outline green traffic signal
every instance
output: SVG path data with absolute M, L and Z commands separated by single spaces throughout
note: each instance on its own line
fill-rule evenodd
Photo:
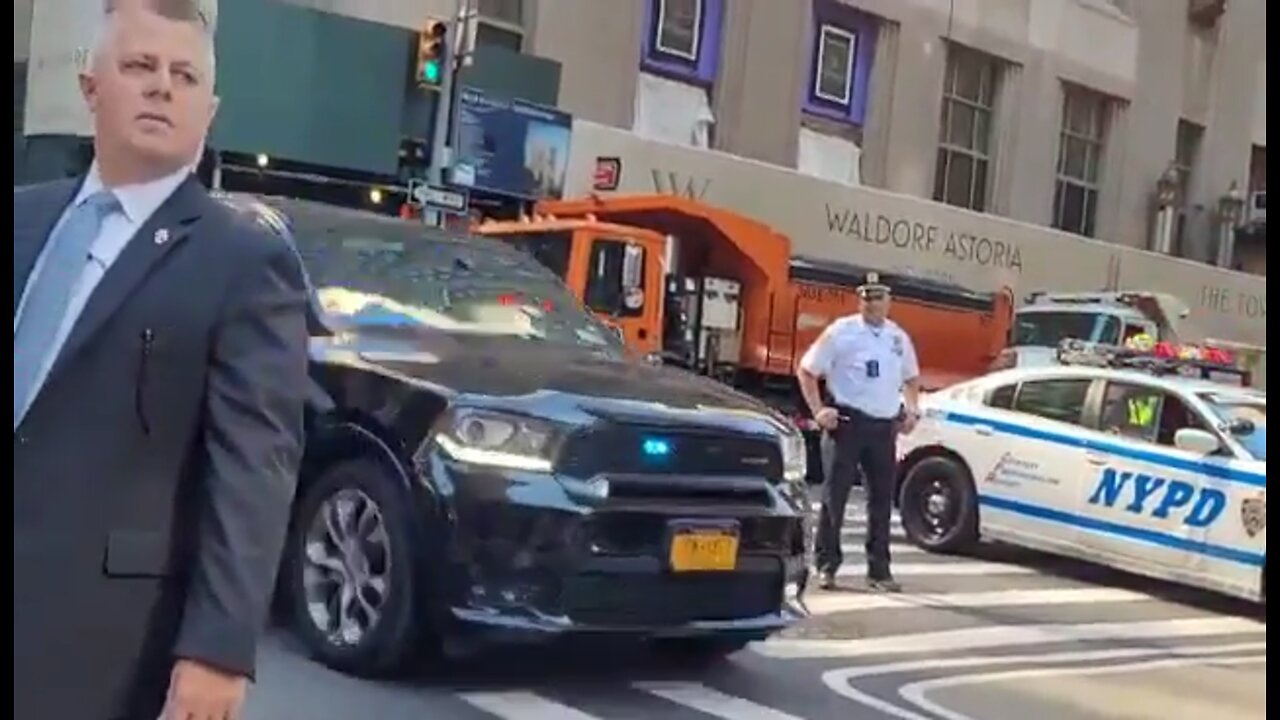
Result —
M 424 64 L 422 72 L 423 80 L 428 83 L 433 85 L 439 83 L 442 75 L 439 61 L 432 61 Z

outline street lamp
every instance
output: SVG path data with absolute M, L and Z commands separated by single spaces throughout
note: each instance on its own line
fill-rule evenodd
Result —
M 1217 264 L 1222 267 L 1230 267 L 1234 256 L 1235 231 L 1243 216 L 1245 202 L 1244 197 L 1236 181 L 1232 181 L 1228 191 L 1219 199 L 1218 208 L 1219 236 Z
M 1172 161 L 1156 182 L 1156 196 L 1157 204 L 1154 229 L 1153 249 L 1158 253 L 1173 254 L 1176 207 L 1181 181 L 1181 171 Z
M 1176 203 L 1181 177 L 1181 173 L 1174 163 L 1170 164 L 1157 180 L 1157 198 L 1158 204 L 1161 209 L 1172 206 Z

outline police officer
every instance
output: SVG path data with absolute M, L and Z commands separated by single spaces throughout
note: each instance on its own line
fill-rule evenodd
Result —
M 919 367 L 913 343 L 903 329 L 888 318 L 891 289 L 870 272 L 857 291 L 861 300 L 860 313 L 833 321 L 804 355 L 797 373 L 801 390 L 817 424 L 834 435 L 836 449 L 832 471 L 826 479 L 816 539 L 816 563 L 822 589 L 836 589 L 836 574 L 842 562 L 841 533 L 849 493 L 860 468 L 866 485 L 868 528 L 866 544 L 868 585 L 871 590 L 900 593 L 901 588 L 891 574 L 889 545 L 891 512 L 896 474 L 896 433 L 912 431 L 918 421 Z M 818 382 L 824 380 L 834 405 L 825 403 Z

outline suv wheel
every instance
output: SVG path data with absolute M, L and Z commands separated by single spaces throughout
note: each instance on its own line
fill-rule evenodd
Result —
M 397 480 L 376 462 L 357 460 L 333 466 L 306 490 L 300 501 L 287 548 L 287 583 L 292 627 L 314 657 L 332 669 L 358 676 L 381 676 L 401 669 L 417 646 L 419 635 L 415 612 L 419 578 L 414 574 L 414 527 Z

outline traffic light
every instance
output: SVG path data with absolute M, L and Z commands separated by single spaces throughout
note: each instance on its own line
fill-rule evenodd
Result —
M 425 88 L 440 88 L 448 68 L 448 25 L 444 20 L 429 20 L 419 34 L 416 73 L 417 84 Z

